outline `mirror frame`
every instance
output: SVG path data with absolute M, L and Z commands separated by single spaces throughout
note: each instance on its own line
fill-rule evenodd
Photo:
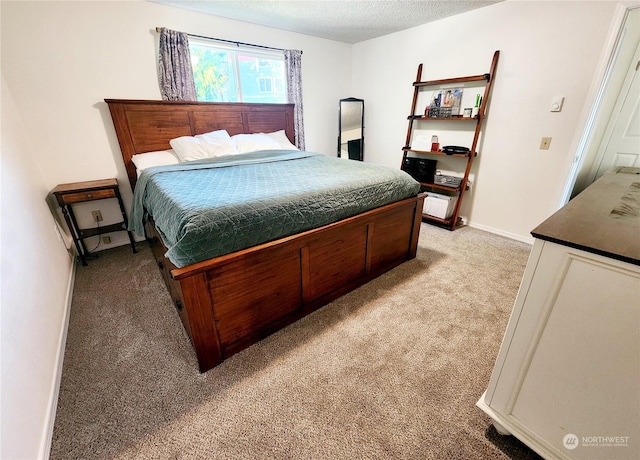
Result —
M 364 153 L 364 100 L 359 98 L 349 97 L 350 98 L 339 99 L 339 129 L 338 136 L 337 155 L 340 159 L 342 157 L 341 153 L 342 135 L 342 125 L 343 103 L 349 102 L 352 103 L 359 102 L 361 105 L 360 135 L 360 153 L 359 158 L 356 159 L 359 161 L 363 161 Z

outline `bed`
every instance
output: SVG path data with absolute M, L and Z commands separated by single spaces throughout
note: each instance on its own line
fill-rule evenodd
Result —
M 139 191 L 154 187 L 164 193 L 165 179 L 173 175 L 217 174 L 221 171 L 274 169 L 275 176 L 282 176 L 283 169 L 292 170 L 298 168 L 310 175 L 335 160 L 309 152 L 289 151 L 263 151 L 234 156 L 229 165 L 225 157 L 149 169 L 139 177 L 134 160 L 150 153 L 170 149 L 170 139 L 199 135 L 225 129 L 229 135 L 284 132 L 289 141 L 293 141 L 293 104 L 257 104 L 150 101 L 105 99 L 109 107 L 129 181 L 134 192 L 134 211 L 145 207 L 144 231 L 174 304 L 194 348 L 200 372 L 205 372 L 229 357 L 398 265 L 416 256 L 424 196 L 415 189 L 399 197 L 394 190 L 367 192 L 371 195 L 388 195 L 382 204 L 372 200 L 367 209 L 352 209 L 346 216 L 332 210 L 333 219 L 314 213 L 313 225 L 287 228 L 255 241 L 245 239 L 237 244 L 213 249 L 215 238 L 209 240 L 212 244 L 196 243 L 204 252 L 195 259 L 176 257 L 169 230 L 161 219 L 163 208 L 153 208 L 149 193 Z M 357 190 L 343 199 L 345 204 L 368 200 L 365 192 Z M 255 193 L 267 188 L 253 184 L 254 176 L 239 176 Z M 312 207 L 307 196 L 298 203 L 300 214 Z M 246 222 L 257 220 L 264 227 L 260 214 L 253 214 Z M 351 169 L 357 163 L 335 159 Z M 232 220 L 232 227 L 245 228 L 238 220 Z M 292 180 L 284 178 L 283 187 L 292 187 Z M 146 199 L 136 207 L 136 199 Z M 245 230 L 239 236 L 253 233 Z M 162 179 L 155 183 L 151 176 Z M 216 217 L 208 220 L 222 222 Z

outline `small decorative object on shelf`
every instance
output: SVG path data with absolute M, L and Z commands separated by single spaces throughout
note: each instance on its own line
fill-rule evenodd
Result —
M 478 154 L 477 147 L 484 120 L 487 101 L 494 79 L 500 52 L 495 50 L 489 73 L 477 75 L 422 81 L 422 63 L 418 67 L 417 77 L 413 85 L 414 91 L 410 115 L 408 117 L 408 127 L 401 168 L 418 180 L 426 191 L 433 193 L 434 189 L 451 198 L 447 200 L 446 212 L 423 212 L 422 220 L 454 230 L 460 221 L 460 209 L 465 191 L 469 189 L 469 176 L 474 158 Z M 444 163 L 454 163 L 464 158 L 466 162 L 462 176 L 434 175 L 430 172 L 435 170 L 437 160 L 425 160 L 423 156 L 442 155 L 454 158 L 450 160 L 442 158 Z M 473 137 L 469 147 L 456 145 L 447 145 L 440 150 L 440 139 L 449 140 L 452 131 L 465 131 L 448 127 L 459 123 L 467 123 L 469 127 L 474 126 Z M 422 102 L 416 115 L 417 102 L 421 93 L 424 88 L 432 88 L 432 92 L 423 116 L 421 112 Z M 436 135 L 420 129 L 414 134 L 415 123 L 432 123 L 438 123 L 438 130 Z M 473 98 L 472 87 L 483 87 L 484 91 Z M 468 90 L 465 104 L 467 108 L 462 109 L 463 86 Z M 434 196 L 434 205 L 441 206 L 442 197 L 436 202 Z M 428 141 L 431 134 L 431 142 L 430 151 Z
M 472 113 L 471 111 L 472 117 L 476 117 L 478 115 L 479 109 L 482 101 L 482 97 L 479 93 L 478 95 L 477 93 L 474 107 L 472 109 Z
M 431 151 L 436 152 L 439 150 L 439 140 L 437 135 L 433 135 L 435 136 L 432 136 L 432 140 Z

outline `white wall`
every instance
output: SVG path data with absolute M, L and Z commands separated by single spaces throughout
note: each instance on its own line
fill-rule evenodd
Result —
M 338 100 L 348 95 L 351 84 L 351 46 L 345 44 L 219 18 L 147 2 L 48 2 L 1 2 L 2 138 L 2 422 L 0 458 L 33 459 L 47 456 L 52 405 L 56 403 L 58 354 L 65 329 L 67 309 L 67 291 L 73 279 L 72 265 L 64 246 L 55 235 L 52 215 L 44 200 L 48 192 L 59 183 L 118 177 L 127 208 L 132 200 L 112 123 L 103 98 L 159 99 L 156 65 L 156 25 L 191 33 L 277 47 L 303 50 L 304 99 L 307 149 L 335 156 Z M 119 232 L 114 240 L 114 244 L 127 244 L 126 234 Z M 100 208 L 106 217 L 118 214 L 112 203 L 107 209 Z
M 56 407 L 58 383 L 55 378 L 59 370 L 67 321 L 68 301 L 72 284 L 72 260 L 63 244 L 56 236 L 54 218 L 45 200 L 49 191 L 36 150 L 31 142 L 32 136 L 21 117 L 3 75 L 1 92 L 2 104 L 1 127 L 2 131 L 1 212 L 0 266 L 1 286 L 1 359 L 1 436 L 0 459 L 35 459 L 47 452 L 49 420 Z
M 423 80 L 487 73 L 494 50 L 501 53 L 479 154 L 474 163 L 475 181 L 463 204 L 462 213 L 475 226 L 523 240 L 531 239 L 529 232 L 557 209 L 575 152 L 570 149 L 574 138 L 583 128 L 580 121 L 584 104 L 616 7 L 616 2 L 599 1 L 587 2 L 553 1 L 543 2 L 508 1 L 355 45 L 353 49 L 353 83 L 359 90 L 357 96 L 366 100 L 366 160 L 399 168 L 401 160 L 413 90 L 411 83 L 415 80 L 418 63 L 424 63 Z M 559 113 L 549 113 L 552 96 L 565 96 L 563 110 Z M 550 151 L 538 150 L 542 136 L 553 138 Z M 441 135 L 440 143 L 448 144 Z

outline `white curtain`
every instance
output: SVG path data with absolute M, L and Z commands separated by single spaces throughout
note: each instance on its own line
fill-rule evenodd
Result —
M 303 118 L 302 83 L 302 77 L 301 73 L 302 67 L 301 61 L 302 51 L 298 50 L 285 50 L 284 52 L 287 75 L 288 103 L 295 103 L 294 116 L 295 140 L 296 146 L 301 150 L 305 150 L 304 125 Z
M 188 34 L 171 30 L 165 28 L 161 28 L 160 33 L 158 74 L 160 89 L 163 100 L 179 100 L 196 101 L 197 99 L 189 49 Z

